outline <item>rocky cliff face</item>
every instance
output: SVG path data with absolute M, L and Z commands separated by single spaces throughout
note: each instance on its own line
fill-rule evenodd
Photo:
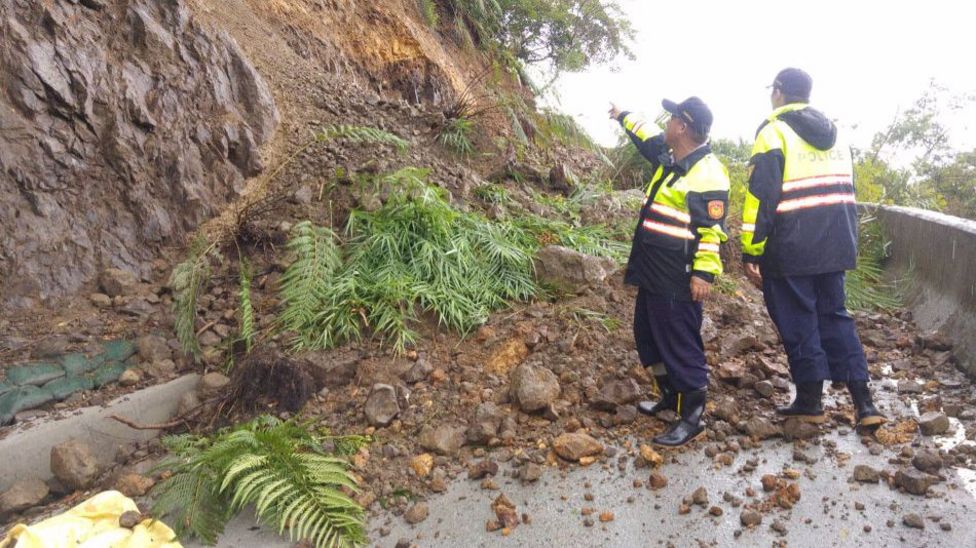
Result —
M 230 36 L 197 23 L 181 0 L 5 0 L 0 3 L 0 286 L 0 304 L 30 305 L 33 301 L 78 290 L 102 268 L 116 267 L 143 274 L 161 246 L 179 239 L 238 195 L 245 179 L 263 168 L 258 148 L 274 134 L 279 115 L 268 87 Z

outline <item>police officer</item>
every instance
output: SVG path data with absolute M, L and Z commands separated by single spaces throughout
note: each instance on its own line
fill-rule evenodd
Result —
M 657 445 L 681 446 L 704 432 L 701 420 L 705 407 L 707 383 L 707 368 L 701 336 L 702 302 L 708 295 L 715 278 L 723 271 L 718 246 L 728 238 L 723 228 L 728 198 L 729 182 L 727 170 L 710 150 L 707 140 L 713 118 L 711 111 L 701 99 L 693 96 L 680 103 L 665 100 L 661 103 L 670 116 L 663 133 L 634 114 L 621 111 L 611 104 L 610 116 L 621 124 L 634 145 L 651 164 L 653 173 L 646 190 L 646 196 L 635 232 L 624 282 L 638 287 L 634 318 L 634 334 L 641 363 L 652 371 L 662 396 L 658 403 L 640 402 L 639 411 L 653 415 L 668 408 L 679 415 L 663 434 L 652 439 Z
M 750 163 L 749 186 L 744 205 L 742 235 L 743 259 L 747 277 L 763 291 L 767 309 L 783 340 L 797 394 L 792 404 L 776 412 L 814 423 L 825 421 L 822 403 L 823 380 L 845 382 L 853 398 L 858 426 L 877 426 L 885 420 L 872 403 L 866 359 L 853 322 L 845 307 L 845 271 L 855 268 L 857 249 L 857 219 L 850 148 L 838 139 L 836 126 L 820 112 L 808 106 L 812 83 L 811 77 L 801 69 L 787 68 L 777 74 L 771 88 L 772 112 L 758 129 Z

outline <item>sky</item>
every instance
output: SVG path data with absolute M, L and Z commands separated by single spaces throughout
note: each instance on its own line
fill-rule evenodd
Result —
M 756 128 L 770 110 L 768 86 L 780 69 L 790 66 L 802 68 L 814 78 L 811 104 L 835 120 L 853 146 L 868 147 L 872 137 L 923 94 L 932 78 L 952 94 L 976 93 L 976 29 L 973 24 L 976 7 L 967 3 L 932 0 L 925 2 L 897 2 L 820 0 L 816 2 L 724 1 L 669 2 L 618 0 L 636 31 L 635 60 L 618 59 L 616 68 L 597 65 L 582 73 L 561 75 L 554 85 L 555 97 L 546 100 L 558 110 L 573 116 L 600 144 L 614 145 L 619 129 L 606 115 L 611 100 L 624 110 L 641 112 L 653 119 L 661 110 L 661 98 L 679 101 L 693 94 L 702 98 L 714 112 L 713 137 L 752 140 Z M 953 148 L 961 150 L 976 147 L 976 102 L 962 112 L 945 118 Z

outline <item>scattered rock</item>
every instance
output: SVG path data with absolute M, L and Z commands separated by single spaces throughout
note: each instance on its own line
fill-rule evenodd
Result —
M 125 370 L 119 378 L 118 381 L 121 386 L 127 387 L 132 386 L 136 384 L 141 380 L 141 376 L 138 369 L 130 368 Z
M 420 523 L 427 519 L 429 512 L 428 505 L 424 502 L 417 502 L 408 509 L 404 514 L 404 518 L 406 522 L 412 525 Z
M 947 432 L 950 426 L 949 418 L 945 414 L 938 412 L 926 412 L 918 420 L 919 429 L 924 436 L 931 436 L 943 434 Z
M 491 460 L 484 460 L 472 465 L 468 469 L 468 479 L 473 480 L 481 479 L 487 476 L 496 476 L 499 468 L 497 463 Z
M 99 286 L 107 296 L 111 297 L 124 296 L 133 294 L 138 286 L 139 281 L 135 275 L 130 272 L 115 268 L 110 268 L 101 272 L 99 276 Z
M 640 456 L 646 464 L 654 468 L 658 467 L 663 464 L 663 457 L 647 444 L 640 444 L 639 451 Z
M 26 480 L 19 480 L 0 496 L 0 517 L 10 514 L 16 513 L 38 505 L 49 494 L 49 489 L 46 483 L 38 479 L 28 479 Z
M 709 514 L 717 517 L 722 516 L 724 512 L 723 512 L 722 508 L 721 508 L 717 506 L 713 506 L 709 508 Z
M 139 357 L 142 361 L 152 362 L 172 359 L 172 352 L 166 339 L 162 337 L 154 335 L 145 335 L 138 338 L 136 342 L 136 346 Z
M 479 405 L 475 412 L 475 416 L 471 424 L 466 430 L 465 435 L 469 443 L 480 445 L 486 444 L 496 437 L 503 421 L 505 416 L 495 403 L 491 402 L 486 402 Z
M 939 479 L 919 470 L 911 469 L 897 471 L 895 477 L 895 484 L 909 493 L 917 495 L 925 495 L 929 487 Z
M 51 448 L 50 467 L 53 474 L 62 484 L 71 489 L 80 490 L 89 487 L 97 477 L 99 472 L 98 464 L 90 447 L 82 441 L 72 439 Z
M 212 372 L 204 375 L 200 380 L 197 388 L 203 398 L 208 398 L 217 394 L 226 386 L 230 383 L 230 379 L 221 373 L 217 372 Z
M 691 494 L 692 503 L 699 506 L 703 507 L 707 505 L 709 500 L 707 490 L 703 487 L 699 487 Z
M 357 374 L 360 360 L 360 354 L 353 352 L 331 351 L 318 351 L 305 353 L 302 357 L 309 372 L 315 380 L 318 388 L 328 387 L 335 388 L 346 386 L 354 380 Z
M 410 466 L 419 478 L 424 478 L 428 476 L 433 468 L 434 462 L 433 456 L 427 453 L 422 453 L 424 454 L 417 455 L 412 458 L 410 462 Z
M 496 517 L 495 524 L 491 525 L 497 525 L 496 529 L 503 528 L 511 529 L 518 526 L 520 522 L 516 507 L 504 494 L 500 494 L 492 503 L 491 508 L 495 513 Z
M 116 489 L 125 495 L 129 497 L 143 496 L 147 494 L 151 488 L 155 485 L 155 481 L 148 477 L 133 473 L 128 473 L 119 478 L 116 483 Z
M 925 528 L 924 520 L 920 515 L 913 513 L 904 515 L 902 520 L 904 525 L 910 528 L 921 529 Z
M 910 379 L 903 379 L 898 382 L 897 387 L 898 393 L 903 394 L 919 394 L 923 392 L 923 386 L 915 381 Z
M 522 364 L 513 371 L 511 377 L 511 398 L 525 412 L 535 412 L 546 408 L 560 395 L 560 388 L 557 376 L 550 370 L 544 367 L 527 364 Z
M 419 442 L 422 447 L 427 450 L 432 451 L 440 455 L 451 456 L 457 455 L 465 441 L 464 428 L 447 425 L 443 425 L 435 428 L 428 426 L 420 433 Z
M 364 413 L 369 424 L 375 427 L 387 427 L 401 411 L 397 400 L 396 388 L 387 384 L 374 384 L 364 407 Z
M 853 480 L 864 483 L 878 483 L 880 479 L 880 472 L 872 467 L 867 465 L 860 464 L 855 466 L 853 473 Z
M 801 420 L 796 418 L 790 418 L 784 422 L 782 426 L 784 439 L 791 440 L 797 439 L 802 440 L 810 439 L 816 437 L 820 434 L 820 430 L 818 426 Z
M 534 260 L 536 278 L 545 283 L 555 286 L 558 290 L 569 293 L 578 293 L 589 287 L 595 287 L 604 283 L 609 276 L 617 270 L 615 263 L 609 259 L 586 255 L 566 247 L 547 245 L 538 251 Z
M 418 359 L 410 369 L 403 375 L 403 379 L 405 382 L 413 384 L 425 380 L 433 370 L 433 366 L 424 359 Z
M 774 475 L 770 474 L 762 475 L 761 481 L 764 492 L 770 492 L 776 489 L 778 482 L 778 478 Z
M 754 416 L 747 421 L 742 427 L 745 433 L 751 437 L 759 440 L 763 440 L 782 435 L 782 431 L 779 426 L 773 423 L 768 419 L 758 416 Z
M 122 513 L 119 518 L 119 526 L 123 528 L 132 529 L 142 522 L 143 518 L 140 512 L 131 510 Z
M 592 403 L 595 408 L 607 411 L 614 411 L 619 406 L 632 403 L 640 399 L 641 395 L 640 387 L 634 379 L 629 377 L 625 379 L 606 382 Z
M 578 432 L 560 434 L 553 442 L 553 448 L 557 455 L 564 459 L 571 461 L 579 461 L 581 458 L 597 456 L 603 453 L 604 448 L 602 444 L 587 434 Z
M 600 514 L 599 519 L 601 522 L 605 523 L 613 521 L 615 518 L 614 513 L 609 511 L 605 511 Z
M 519 476 L 520 480 L 524 483 L 529 483 L 537 481 L 543 475 L 543 468 L 539 465 L 532 462 L 528 463 L 520 469 Z
M 931 449 L 924 449 L 917 452 L 912 460 L 912 464 L 919 470 L 931 474 L 937 473 L 944 465 L 943 460 L 938 451 Z
M 661 489 L 667 486 L 668 482 L 667 478 L 660 473 L 654 472 L 650 476 L 648 484 L 651 489 L 656 490 Z
M 112 307 L 112 299 L 108 295 L 101 293 L 94 293 L 89 296 L 90 303 L 96 307 L 102 309 L 106 309 Z
M 762 397 L 767 398 L 773 395 L 775 391 L 773 384 L 769 381 L 764 380 L 756 383 L 753 387 Z
M 754 510 L 747 509 L 742 512 L 740 516 L 740 520 L 742 525 L 748 527 L 752 527 L 761 524 L 762 520 L 762 515 L 758 512 Z

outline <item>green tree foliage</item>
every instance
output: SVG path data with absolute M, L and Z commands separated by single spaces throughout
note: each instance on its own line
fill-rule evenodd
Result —
M 259 522 L 272 527 L 281 535 L 287 529 L 290 540 L 307 540 L 315 547 L 352 547 L 366 544 L 364 510 L 343 491 L 356 493 L 358 487 L 345 459 L 324 454 L 321 449 L 327 437 L 311 433 L 306 427 L 267 416 L 262 416 L 249 422 L 210 436 L 183 435 L 166 437 L 162 441 L 171 454 L 157 468 L 171 471 L 172 475 L 156 486 L 153 513 L 171 523 L 180 537 L 194 536 L 209 544 L 215 544 L 226 523 L 246 506 L 253 505 Z
M 431 18 L 426 7 L 420 6 L 427 20 L 453 21 L 453 31 L 462 41 L 485 48 L 500 47 L 503 52 L 524 63 L 540 63 L 550 67 L 555 71 L 580 71 L 591 65 L 609 62 L 621 54 L 633 57 L 628 44 L 633 38 L 634 32 L 616 2 L 609 0 L 436 0 L 443 17 Z
M 952 147 L 949 128 L 944 121 L 946 117 L 963 115 L 964 108 L 971 107 L 976 97 L 969 95 L 950 95 L 947 90 L 933 82 L 923 95 L 909 108 L 900 114 L 883 130 L 876 134 L 869 150 L 859 154 L 855 169 L 858 199 L 936 210 L 976 220 L 976 177 L 973 172 L 976 165 L 976 151 L 960 152 Z

